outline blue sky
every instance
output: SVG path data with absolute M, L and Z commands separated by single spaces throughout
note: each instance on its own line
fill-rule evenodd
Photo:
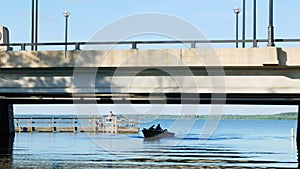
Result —
M 86 41 L 98 30 L 114 21 L 124 17 L 139 13 L 154 12 L 168 14 L 181 18 L 194 25 L 209 39 L 235 39 L 235 17 L 232 9 L 236 6 L 241 7 L 242 0 L 147 0 L 111 0 L 107 1 L 99 0 L 39 0 L 39 42 L 64 42 L 64 27 L 65 19 L 62 12 L 67 9 L 71 12 L 69 20 L 69 41 Z M 31 0 L 9 0 L 1 3 L 0 25 L 8 27 L 10 31 L 10 38 L 11 42 L 30 42 L 31 28 Z M 274 0 L 274 14 L 275 38 L 300 38 L 299 32 L 300 28 L 300 11 L 298 7 L 300 6 L 300 1 L 296 0 L 290 0 L 286 1 L 280 0 Z M 257 0 L 257 38 L 262 39 L 267 39 L 268 15 L 268 0 Z M 246 39 L 252 39 L 252 6 L 253 0 L 246 0 Z M 287 44 L 277 44 L 280 46 L 287 46 Z M 240 16 L 240 27 L 241 25 L 241 13 Z M 261 43 L 261 47 L 266 46 Z M 235 47 L 232 43 L 230 46 Z M 159 40 L 158 36 L 155 40 Z
M 39 42 L 64 42 L 64 30 L 65 19 L 63 15 L 63 10 L 69 10 L 71 13 L 69 20 L 69 41 L 87 41 L 100 29 L 121 18 L 135 14 L 152 12 L 172 15 L 185 20 L 193 25 L 198 29 L 209 39 L 235 39 L 235 16 L 233 10 L 235 6 L 241 7 L 242 0 L 147 0 L 81 0 L 39 0 L 39 32 L 38 36 Z M 9 28 L 10 32 L 10 42 L 13 43 L 31 42 L 31 0 L 4 0 L 1 4 L 0 24 Z M 275 38 L 300 38 L 300 12 L 299 8 L 300 4 L 300 0 L 274 0 L 274 16 Z M 268 0 L 257 0 L 257 39 L 267 39 L 268 15 Z M 293 106 L 283 107 L 266 106 L 263 108 L 259 106 L 245 106 L 238 108 L 230 109 L 227 112 L 269 113 L 275 113 L 283 111 L 296 111 L 297 107 Z M 253 0 L 246 0 L 246 39 L 252 39 L 252 6 Z M 66 113 L 74 112 L 72 106 L 63 108 L 60 106 L 46 106 L 44 105 L 40 107 L 47 107 L 42 113 L 51 110 L 51 112 L 62 110 Z M 30 112 L 42 111 L 39 107 L 29 108 L 26 106 L 16 106 L 16 113 L 32 110 Z M 275 44 L 278 46 L 300 46 L 299 42 L 298 44 Z M 239 15 L 240 31 L 241 25 L 242 14 Z M 161 40 L 158 36 L 153 40 Z M 233 43 L 227 47 L 235 47 Z M 266 44 L 259 44 L 262 48 Z M 112 108 L 106 108 L 105 111 L 107 111 Z M 251 47 L 250 43 L 247 47 Z

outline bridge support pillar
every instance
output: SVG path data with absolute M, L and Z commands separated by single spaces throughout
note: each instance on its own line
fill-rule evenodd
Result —
M 0 103 L 0 136 L 1 140 L 0 145 L 0 154 L 10 154 L 12 153 L 14 138 L 15 133 L 14 126 L 14 125 L 13 104 L 4 103 Z
M 14 126 L 14 120 L 13 109 L 13 105 L 11 104 L 4 103 L 0 103 L 0 135 L 11 135 L 15 133 Z
M 299 139 L 298 138 L 300 133 L 299 130 L 300 121 L 299 123 L 300 117 L 299 119 L 300 115 L 300 103 L 298 106 L 298 112 L 297 127 L 297 132 L 296 139 L 297 149 L 298 163 L 298 169 L 300 166 L 300 156 L 299 143 Z
M 299 129 L 299 123 L 300 109 L 300 103 L 298 106 L 298 116 L 297 125 L 297 129 L 296 134 L 297 132 L 296 138 L 296 142 L 298 143 L 298 138 L 299 132 L 298 127 Z M 297 144 L 297 145 L 298 145 L 298 144 Z

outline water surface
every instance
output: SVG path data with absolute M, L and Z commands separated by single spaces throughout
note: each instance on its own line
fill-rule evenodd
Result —
M 262 168 L 267 167 L 298 168 L 295 138 L 291 138 L 291 128 L 296 128 L 296 121 L 290 120 L 226 120 L 220 121 L 217 128 L 207 140 L 202 137 L 200 131 L 206 121 L 201 120 L 196 120 L 188 133 L 177 133 L 175 137 L 156 140 L 152 140 L 144 139 L 141 133 L 124 135 L 123 134 L 71 133 L 16 133 L 13 149 L 12 158 L 2 157 L 0 165 L 13 168 L 119 168 L 199 168 L 203 167 L 228 168 Z M 141 124 L 141 128 L 160 123 L 162 127 L 173 128 L 174 120 L 169 120 L 160 119 L 154 121 L 150 120 L 146 120 Z

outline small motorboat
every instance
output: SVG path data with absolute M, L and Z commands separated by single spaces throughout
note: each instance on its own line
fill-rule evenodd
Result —
M 154 129 L 154 126 L 151 126 L 149 129 L 143 128 L 142 133 L 143 131 L 144 138 L 163 138 L 174 137 L 175 133 L 171 132 L 170 132 L 166 129 L 164 129 L 164 130 L 160 128 L 160 125 L 157 125 L 159 126 Z

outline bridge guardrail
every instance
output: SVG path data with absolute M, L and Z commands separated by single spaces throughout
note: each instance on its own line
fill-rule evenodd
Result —
M 81 50 L 81 46 L 84 45 L 131 45 L 131 49 L 137 49 L 139 44 L 145 44 L 149 45 L 158 44 L 190 44 L 190 48 L 196 48 L 197 43 L 198 44 L 208 43 L 217 44 L 225 44 L 244 43 L 242 42 L 249 43 L 253 43 L 253 46 L 257 46 L 257 43 L 262 42 L 268 42 L 268 39 L 258 39 L 254 40 L 251 39 L 247 40 L 185 40 L 181 41 L 177 40 L 159 41 L 114 41 L 92 42 L 66 42 L 68 43 L 62 42 L 55 42 L 33 43 L 8 43 L 0 44 L 0 46 L 7 46 L 8 51 L 13 49 L 11 48 L 16 46 L 19 47 L 21 51 L 26 49 L 26 47 L 41 46 L 74 46 L 74 50 Z M 300 39 L 275 39 L 274 42 L 300 42 Z

